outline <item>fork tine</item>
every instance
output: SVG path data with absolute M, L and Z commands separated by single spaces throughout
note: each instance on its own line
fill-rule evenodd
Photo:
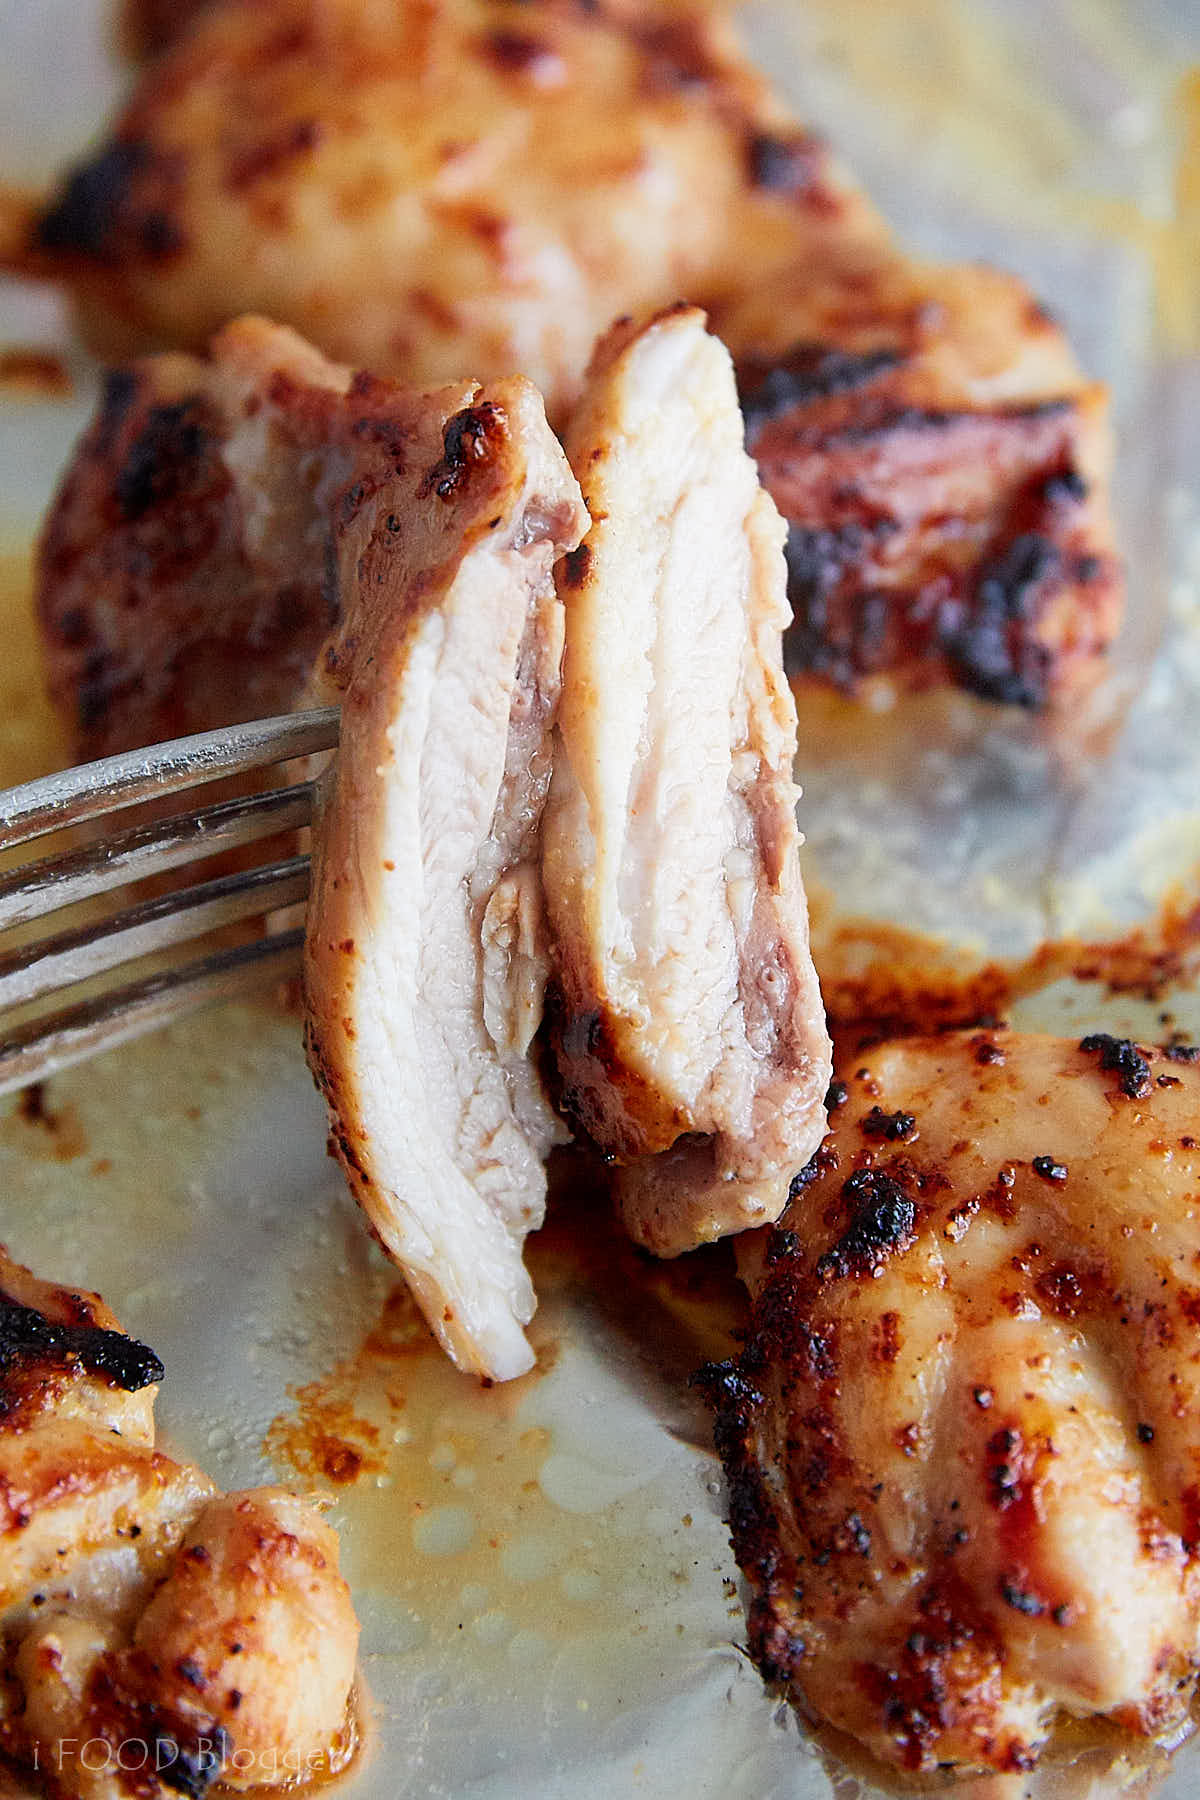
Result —
M 309 892 L 310 871 L 308 857 L 298 857 L 204 882 L 187 889 L 138 903 L 102 920 L 88 923 L 0 956 L 0 1007 L 16 1007 L 154 952 L 189 942 L 209 931 L 304 900 Z
M 116 756 L 51 775 L 10 790 L 0 806 L 0 849 L 11 847 L 66 826 L 104 815 L 118 808 L 270 764 L 334 748 L 338 740 L 339 709 L 332 707 L 285 715 L 174 740 L 161 745 Z
M 154 975 L 27 1025 L 0 1041 L 0 1094 L 6 1094 L 215 1003 L 244 997 L 249 986 L 285 977 L 299 969 L 303 929 L 274 934 L 250 944 L 215 953 L 164 974 Z
M 86 898 L 253 841 L 307 825 L 311 819 L 313 783 L 304 784 L 229 801 L 134 828 L 91 846 L 24 865 L 0 877 L 0 931 L 37 919 Z

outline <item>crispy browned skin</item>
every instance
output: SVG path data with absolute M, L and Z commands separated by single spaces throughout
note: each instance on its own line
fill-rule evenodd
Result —
M 107 355 L 160 346 L 199 348 L 228 318 L 253 310 L 295 326 L 330 355 L 419 383 L 524 373 L 542 389 L 551 418 L 561 418 L 579 383 L 594 340 L 620 312 L 725 290 L 750 255 L 761 274 L 793 248 L 792 230 L 842 211 L 870 212 L 860 196 L 843 192 L 824 149 L 789 120 L 741 58 L 720 15 L 693 8 L 535 0 L 519 9 L 484 0 L 226 0 L 203 11 L 148 69 L 102 150 L 73 172 L 34 228 L 25 265 L 67 280 L 89 336 Z
M 788 637 L 789 667 L 851 691 L 882 675 L 897 689 L 956 682 L 985 699 L 1035 708 L 1065 699 L 1095 678 L 1120 620 L 1124 580 L 1112 540 L 1107 488 L 1110 456 L 1106 393 L 1082 379 L 1063 335 L 1017 280 L 987 269 L 922 267 L 875 235 L 847 236 L 823 266 L 800 265 L 719 313 L 718 322 L 738 358 L 748 440 L 764 481 L 789 523 L 789 594 L 796 619 Z
M 853 1061 L 832 1092 L 832 1133 L 801 1176 L 777 1231 L 743 1239 L 742 1269 L 754 1292 L 752 1329 L 741 1357 L 709 1374 L 729 1483 L 733 1544 L 751 1587 L 750 1648 L 766 1675 L 882 1757 L 916 1771 L 944 1763 L 1016 1771 L 1031 1767 L 1059 1712 L 1104 1716 L 1149 1735 L 1179 1724 L 1195 1674 L 1200 1634 L 1200 1236 L 1196 1223 L 1200 1062 L 1101 1036 L 1074 1041 L 1008 1033 L 964 1033 L 885 1044 Z
M 151 1351 L 125 1336 L 99 1297 L 40 1281 L 0 1250 L 0 1605 L 7 1698 L 0 1710 L 0 1758 L 53 1772 L 59 1800 L 156 1800 L 172 1791 L 202 1795 L 221 1770 L 236 1786 L 274 1785 L 281 1768 L 329 1769 L 353 1749 L 353 1728 L 347 1712 L 358 1630 L 345 1583 L 337 1572 L 337 1540 L 308 1502 L 272 1488 L 220 1497 L 202 1472 L 154 1450 L 153 1400 L 163 1368 Z M 119 1769 L 116 1746 L 141 1741 L 148 1749 Z
M 247 319 L 219 334 L 206 361 L 176 354 L 151 358 L 112 375 L 98 416 L 82 441 L 45 522 L 37 563 L 37 600 L 52 694 L 72 723 L 78 754 L 88 757 L 288 709 L 304 686 L 321 643 L 337 616 L 337 586 L 330 573 L 334 523 L 342 495 L 369 491 L 403 456 L 389 384 L 330 365 L 294 334 Z

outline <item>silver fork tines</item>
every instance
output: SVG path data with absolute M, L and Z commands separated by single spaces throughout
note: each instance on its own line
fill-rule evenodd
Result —
M 285 928 L 85 998 L 59 1011 L 12 1023 L 10 1013 L 152 954 L 177 948 L 217 929 L 305 901 L 309 887 L 309 858 L 294 857 L 185 886 L 0 952 L 0 1094 L 19 1087 L 266 980 L 280 979 L 297 969 L 304 931 Z M 339 718 L 336 707 L 272 718 L 193 736 L 65 771 L 0 794 L 0 851 L 140 803 L 337 747 Z M 0 931 L 8 931 L 109 891 L 301 826 L 312 819 L 313 783 L 305 781 L 154 820 L 0 874 Z

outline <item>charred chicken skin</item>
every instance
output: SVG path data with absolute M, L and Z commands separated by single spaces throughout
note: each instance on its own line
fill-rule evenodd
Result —
M 310 1503 L 275 1488 L 221 1495 L 198 1469 L 175 1462 L 154 1448 L 153 1399 L 163 1368 L 152 1352 L 125 1336 L 99 1297 L 40 1281 L 0 1250 L 0 1623 L 8 1675 L 0 1708 L 0 1754 L 18 1768 L 47 1771 L 64 1800 L 156 1800 L 174 1793 L 202 1796 L 214 1782 L 243 1789 L 272 1787 L 290 1775 L 333 1771 L 352 1753 L 354 1736 L 348 1710 L 359 1630 L 338 1565 L 337 1539 Z
M 896 690 L 953 682 L 991 701 L 1036 708 L 1076 695 L 1096 678 L 1120 621 L 1124 581 L 1107 511 L 1110 446 L 1105 392 L 1082 378 L 1064 336 L 1018 281 L 985 268 L 922 266 L 882 239 L 860 238 L 814 269 L 810 262 L 758 287 L 720 315 L 719 325 L 738 357 L 748 444 L 788 525 L 788 590 L 795 617 L 788 639 L 789 669 L 853 691 L 874 679 Z
M 832 1134 L 800 1176 L 778 1229 L 745 1238 L 743 1269 L 753 1292 L 753 1325 L 743 1354 L 707 1375 L 717 1407 L 717 1440 L 728 1471 L 733 1542 L 751 1589 L 750 1647 L 766 1676 L 886 1760 L 918 1772 L 942 1765 L 1029 1769 L 1058 1714 L 1103 1715 L 1140 1734 L 1176 1726 L 1188 1706 L 1200 1644 L 1200 1293 L 1196 1288 L 1199 1070 L 1195 1059 L 1098 1035 L 1075 1042 L 1005 1033 L 967 1033 L 887 1044 L 856 1059 L 833 1091 Z
M 111 375 L 95 421 L 82 440 L 44 524 L 38 555 L 37 600 L 51 691 L 71 720 L 78 754 L 90 758 L 193 731 L 287 710 L 302 691 L 339 606 L 331 571 L 333 519 L 340 496 L 361 484 L 369 488 L 392 468 L 397 449 L 389 385 L 336 370 L 294 334 L 258 320 L 241 320 L 219 333 L 206 360 L 176 355 L 153 357 Z

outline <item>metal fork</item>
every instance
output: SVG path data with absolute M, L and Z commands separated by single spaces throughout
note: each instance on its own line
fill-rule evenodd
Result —
M 209 932 L 306 900 L 309 884 L 309 858 L 300 854 L 262 866 L 197 882 L 122 906 L 117 912 L 0 950 L 0 1094 L 7 1093 L 269 979 L 283 978 L 298 969 L 303 928 L 270 930 L 252 942 L 218 950 L 12 1024 L 9 1016 L 141 958 L 191 944 Z M 195 735 L 73 768 L 0 793 L 0 851 L 154 800 L 337 747 L 339 722 L 337 707 L 290 714 Z M 0 874 L 0 934 L 116 889 L 304 825 L 311 821 L 314 784 L 307 780 L 119 829 L 115 833 Z

